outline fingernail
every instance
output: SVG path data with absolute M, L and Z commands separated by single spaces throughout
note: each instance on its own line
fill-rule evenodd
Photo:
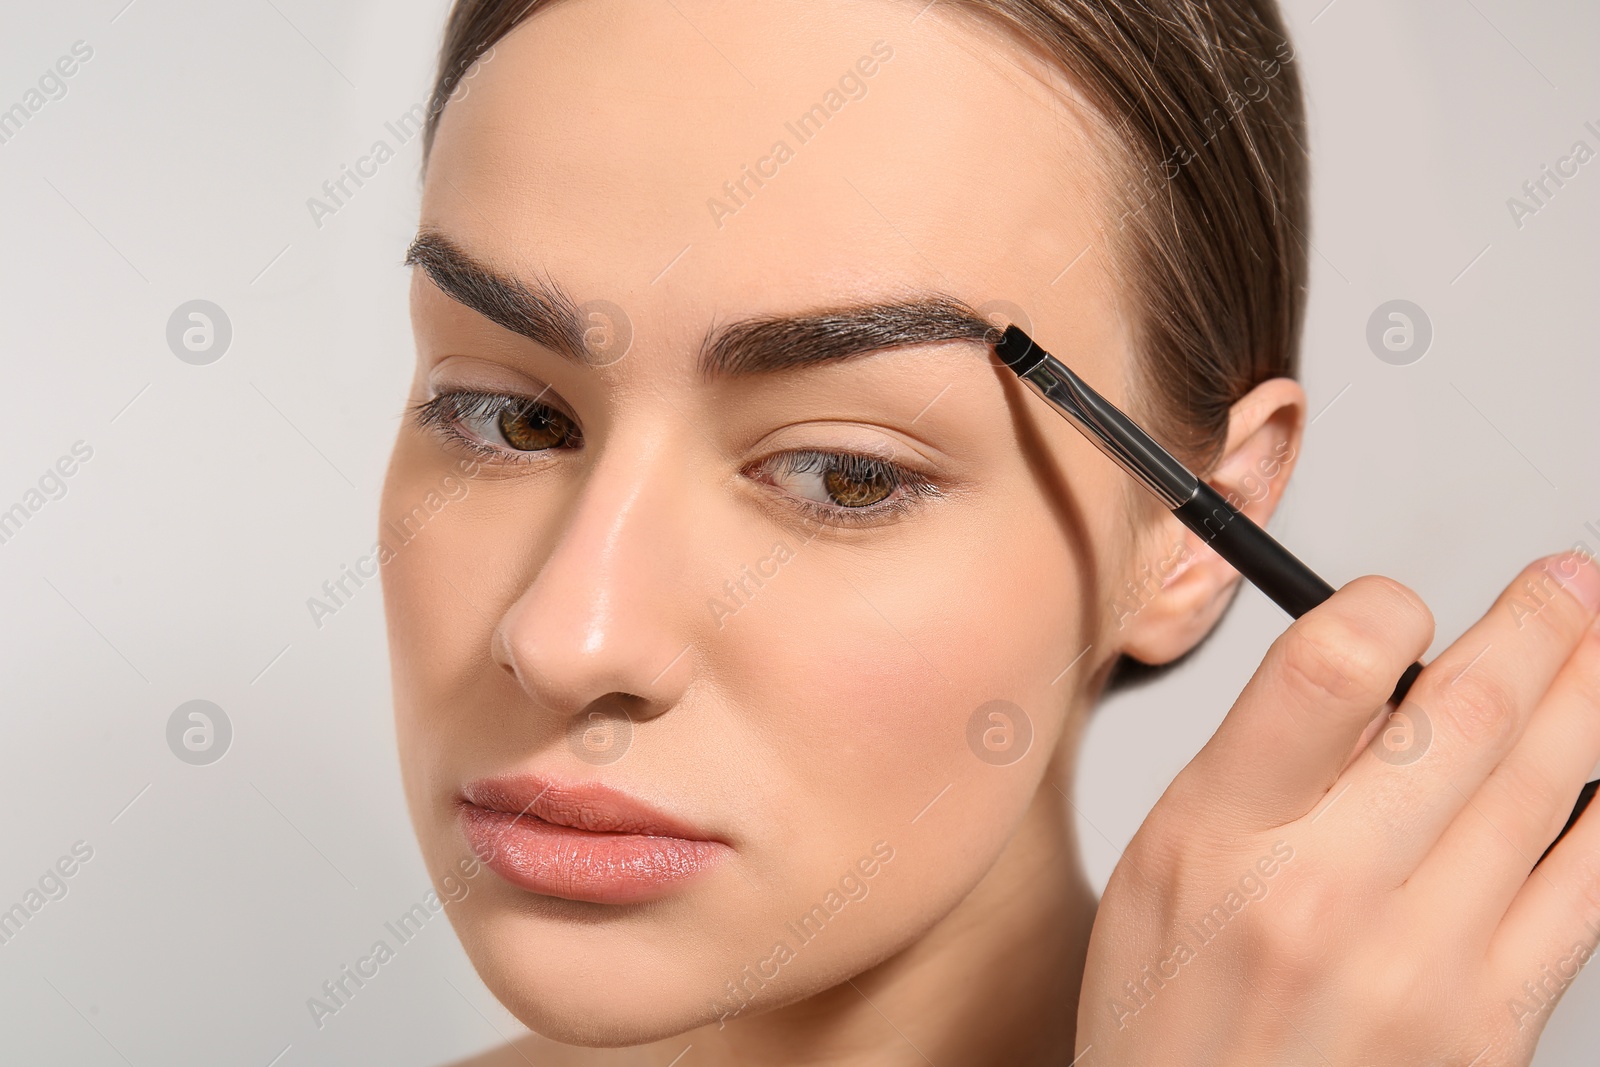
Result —
M 1562 585 L 1575 595 L 1590 612 L 1600 612 L 1600 567 L 1596 566 L 1593 556 L 1585 550 L 1579 549 L 1554 559 L 1548 569 Z

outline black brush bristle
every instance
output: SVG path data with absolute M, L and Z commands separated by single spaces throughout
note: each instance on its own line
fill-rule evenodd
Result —
M 994 349 L 998 357 L 1011 369 L 1020 375 L 1030 369 L 1043 359 L 1043 352 L 1023 330 L 1013 324 L 1006 327 L 999 340 L 994 343 Z

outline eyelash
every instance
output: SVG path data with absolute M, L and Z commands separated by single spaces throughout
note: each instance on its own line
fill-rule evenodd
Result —
M 802 449 L 775 454 L 755 466 L 768 474 L 838 474 L 852 481 L 871 482 L 881 478 L 890 486 L 890 494 L 874 504 L 854 507 L 819 503 L 781 490 L 792 508 L 817 521 L 837 526 L 869 525 L 906 514 L 925 498 L 941 496 L 940 488 L 904 466 L 862 453 Z M 489 443 L 466 429 L 462 423 L 476 419 L 498 419 L 504 415 L 549 412 L 567 416 L 560 410 L 529 397 L 459 390 L 443 393 L 412 406 L 409 411 L 417 426 L 462 446 L 491 461 L 507 464 L 537 462 L 551 452 L 582 445 L 581 431 L 576 428 L 563 445 L 535 451 L 509 449 Z
M 558 409 L 533 397 L 486 393 L 468 390 L 444 392 L 412 407 L 411 412 L 417 425 L 422 429 L 436 433 L 491 461 L 510 464 L 540 462 L 552 449 L 526 451 L 506 448 L 493 444 L 466 430 L 462 424 L 468 420 L 487 419 L 498 421 L 504 415 L 524 415 L 536 412 L 559 414 L 574 425 L 574 434 L 567 440 L 572 444 L 582 444 L 582 436 L 575 422 Z
M 891 517 L 898 518 L 913 509 L 925 498 L 941 496 L 941 490 L 905 467 L 861 453 L 798 450 L 775 454 L 761 464 L 764 469 L 776 468 L 776 473 L 799 474 L 818 474 L 837 473 L 852 481 L 869 482 L 881 477 L 889 483 L 891 494 L 870 505 L 854 507 L 826 504 L 785 493 L 793 507 L 817 521 L 844 526 L 878 524 Z

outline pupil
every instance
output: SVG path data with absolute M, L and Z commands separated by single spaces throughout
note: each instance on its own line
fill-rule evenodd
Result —
M 875 471 L 865 477 L 852 477 L 839 470 L 831 470 L 824 476 L 824 483 L 831 497 L 840 505 L 846 507 L 865 507 L 883 499 L 893 490 L 893 484 L 885 471 Z
M 568 437 L 571 430 L 571 422 L 558 412 L 545 408 L 531 408 L 523 410 L 503 410 L 497 418 L 498 427 L 504 438 L 514 449 L 522 451 L 544 450 L 555 447 Z

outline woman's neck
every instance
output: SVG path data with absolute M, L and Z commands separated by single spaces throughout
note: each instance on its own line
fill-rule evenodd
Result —
M 798 1004 L 717 1031 L 714 1026 L 683 1037 L 672 1053 L 693 1040 L 699 1064 L 836 1065 L 840 1067 L 937 1064 L 941 1067 L 1003 1063 L 1021 1066 L 1070 1063 L 1080 983 L 1096 901 L 1082 874 L 1074 828 L 1066 801 L 1048 778 L 994 867 L 961 903 L 909 948 L 853 979 Z
M 936 1064 L 941 1067 L 1003 1063 L 1020 1067 L 1071 1062 L 1080 982 L 1096 900 L 1082 873 L 1074 825 L 1062 790 L 1071 786 L 1051 769 L 1023 820 L 990 871 L 959 905 L 906 950 L 841 984 L 788 1007 L 707 1026 L 646 1047 L 624 1050 L 577 1049 L 536 1039 L 518 1045 L 537 1063 L 591 1067 L 668 1067 L 691 1045 L 694 1067 L 760 1064 L 772 1067 L 889 1067 Z M 485 1060 L 474 1064 L 523 1063 L 524 1059 Z

